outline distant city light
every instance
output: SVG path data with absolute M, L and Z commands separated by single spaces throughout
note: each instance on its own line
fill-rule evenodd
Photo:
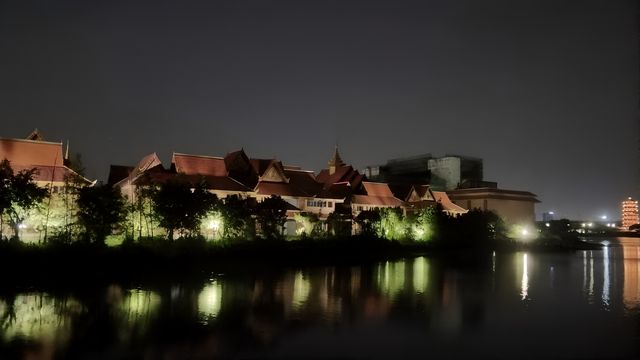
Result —
M 547 227 L 550 227 L 550 223 L 546 222 L 548 223 L 545 223 L 546 228 Z
M 607 215 L 603 215 L 602 214 L 601 219 L 606 220 L 607 219 Z
M 554 211 L 549 211 L 548 214 L 550 215 L 554 215 L 555 214 Z

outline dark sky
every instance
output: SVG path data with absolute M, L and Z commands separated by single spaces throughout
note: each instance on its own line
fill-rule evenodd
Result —
M 619 200 L 638 193 L 638 31 L 636 1 L 480 0 L 396 1 L 134 1 L 56 1 L 0 0 L 0 137 L 24 137 L 36 126 L 52 141 L 70 140 L 72 151 L 81 152 L 91 178 L 106 179 L 109 164 L 132 164 L 145 154 L 156 151 L 167 165 L 172 151 L 220 155 L 244 146 L 251 157 L 273 157 L 316 170 L 324 167 L 337 140 L 345 160 L 359 168 L 394 157 L 424 153 L 458 153 L 484 158 L 485 179 L 499 182 L 500 187 L 532 191 L 540 197 L 537 213 L 549 210 L 570 218 L 594 218 L 603 214 L 618 217 Z

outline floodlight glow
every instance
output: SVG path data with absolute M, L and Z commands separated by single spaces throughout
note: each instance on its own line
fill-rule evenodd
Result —
M 550 223 L 546 222 L 548 223 L 545 223 L 546 228 L 547 227 L 550 227 Z

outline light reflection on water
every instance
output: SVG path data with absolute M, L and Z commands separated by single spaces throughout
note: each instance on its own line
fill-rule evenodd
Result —
M 475 262 L 424 257 L 354 266 L 259 270 L 217 277 L 198 283 L 176 283 L 153 287 L 128 288 L 115 284 L 90 293 L 59 295 L 41 292 L 0 295 L 0 348 L 37 353 L 42 359 L 73 352 L 77 357 L 79 344 L 88 341 L 86 333 L 101 337 L 102 351 L 117 357 L 160 357 L 178 352 L 186 357 L 205 357 L 302 356 L 312 349 L 321 357 L 338 357 L 346 355 L 374 358 L 390 357 L 389 349 L 402 348 L 408 352 L 429 346 L 432 354 L 491 356 L 498 345 L 506 356 L 520 356 L 521 347 L 530 347 L 531 357 L 546 355 L 545 350 L 554 349 L 554 357 L 632 357 L 639 355 L 637 344 L 640 302 L 640 239 L 621 239 L 602 251 L 581 251 L 566 254 L 490 253 Z M 20 339 L 42 346 L 21 349 Z M 538 341 L 545 341 L 554 346 L 536 347 Z M 358 342 L 360 338 L 368 338 L 367 344 Z M 580 344 L 589 344 L 588 353 Z

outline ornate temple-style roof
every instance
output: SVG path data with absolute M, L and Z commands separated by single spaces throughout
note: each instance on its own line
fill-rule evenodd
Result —
M 40 141 L 36 140 L 16 139 L 0 139 L 0 160 L 7 159 L 15 172 L 32 169 L 36 169 L 34 180 L 44 182 L 63 182 L 68 176 L 73 176 L 87 184 L 92 182 L 79 175 L 71 169 L 64 165 L 64 158 L 62 148 L 62 143 Z M 33 137 L 38 139 L 39 135 Z
M 223 176 L 227 176 L 228 174 L 224 158 L 208 156 L 178 153 L 174 153 L 172 159 L 172 167 L 178 173 L 189 175 Z
M 340 167 L 345 166 L 345 164 L 341 158 L 339 154 L 338 148 L 336 144 L 334 151 L 334 152 L 331 158 L 328 163 L 329 168 L 330 167 L 334 167 L 338 168 Z

